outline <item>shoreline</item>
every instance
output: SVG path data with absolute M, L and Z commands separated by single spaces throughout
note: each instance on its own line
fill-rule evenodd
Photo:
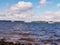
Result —
M 0 40 L 0 44 L 2 44 L 2 43 L 6 45 L 12 45 L 10 44 L 14 45 L 18 45 L 16 44 L 20 45 L 24 45 L 22 44 L 26 45 L 26 44 L 28 45 L 39 44 L 37 45 L 44 44 L 46 45 L 47 44 L 52 44 L 52 43 L 56 44 L 60 44 L 60 39 L 52 40 L 53 39 L 49 40 L 44 40 L 38 39 L 26 38 L 21 38 L 20 41 L 17 41 L 13 42 L 15 41 L 11 42 L 13 41 L 8 41 L 4 38 L 3 38 L 1 39 Z
M 21 21 L 17 21 L 5 20 L 0 20 L 0 22 L 16 22 L 27 23 L 42 23 L 53 24 L 60 24 L 60 22 L 48 21 L 33 21 L 29 22 Z

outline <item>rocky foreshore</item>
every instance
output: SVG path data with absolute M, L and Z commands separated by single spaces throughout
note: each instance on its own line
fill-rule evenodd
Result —
M 53 39 L 46 40 L 40 39 L 28 38 L 22 38 L 17 41 L 18 40 L 14 40 L 12 39 L 6 40 L 5 38 L 1 38 L 0 41 L 0 45 L 54 45 L 52 44 L 56 45 L 60 45 L 60 39 L 53 40 Z

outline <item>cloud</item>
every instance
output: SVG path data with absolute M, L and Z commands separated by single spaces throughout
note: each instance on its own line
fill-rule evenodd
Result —
M 47 1 L 45 0 L 41 0 L 40 3 L 41 4 L 43 5 L 47 4 Z
M 29 20 L 30 22 L 33 17 L 35 13 L 36 12 L 30 11 L 28 11 L 23 13 L 11 15 L 6 15 L 0 14 L 0 20 L 9 20 L 16 21 L 14 20 L 19 21 L 27 21 L 28 22 Z
M 42 5 L 51 4 L 51 2 L 49 2 L 46 0 L 40 0 L 40 4 Z
M 13 14 L 16 13 L 21 13 L 22 11 L 26 11 L 32 8 L 33 7 L 31 2 L 26 2 L 23 1 L 19 2 L 13 6 L 12 6 L 10 10 L 12 14 L 13 12 Z
M 44 13 L 42 17 L 41 15 L 41 19 L 47 21 L 60 21 L 60 11 L 54 12 L 47 11 L 45 12 Z
M 2 11 L 4 12 L 1 14 L 6 16 L 1 16 L 0 19 L 3 20 L 25 20 L 26 18 L 26 20 L 31 17 L 32 17 L 33 13 L 33 11 L 28 11 L 33 8 L 33 6 L 31 2 L 27 2 L 21 1 L 16 4 L 10 7 L 10 8 L 7 12 L 7 10 Z
M 10 8 L 11 5 L 8 3 L 7 2 L 5 6 L 8 8 Z
M 40 3 L 39 7 L 38 5 L 37 8 L 43 8 L 49 4 L 51 4 L 51 2 L 49 2 L 46 0 L 40 0 L 39 4 Z
M 31 2 L 27 2 L 21 1 L 16 4 L 12 6 L 11 6 L 9 10 L 4 12 L 5 14 L 10 15 L 21 14 L 19 13 L 25 12 L 31 9 L 32 9 L 33 6 Z
M 44 11 L 42 15 L 35 15 L 32 19 L 32 21 L 60 21 L 60 11 L 53 12 L 49 11 L 45 11 L 45 13 Z
M 60 3 L 56 5 L 58 6 L 56 7 L 60 7 Z
M 31 2 L 27 2 L 21 1 L 16 4 L 12 6 L 11 7 L 8 11 L 6 10 L 5 9 L 1 15 L 0 13 L 0 20 L 18 20 L 27 22 L 30 21 L 28 22 L 33 21 L 60 21 L 60 11 L 53 12 L 49 11 L 44 12 L 43 15 L 36 15 L 35 16 L 36 12 L 29 10 L 33 8 L 33 4 Z M 48 0 L 40 0 L 40 4 L 42 4 L 40 6 L 41 8 L 45 6 L 45 5 L 49 3 L 49 2 L 46 1 Z M 60 4 L 57 5 L 59 8 Z M 8 4 L 7 6 L 9 6 Z

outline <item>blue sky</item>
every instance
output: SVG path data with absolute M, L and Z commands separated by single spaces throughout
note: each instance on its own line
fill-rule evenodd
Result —
M 19 2 L 19 1 L 32 2 L 33 3 L 33 6 L 37 6 L 40 5 L 40 0 L 0 0 L 0 7 L 1 8 L 0 11 L 1 11 L 8 8 L 7 7 L 6 4 L 13 5 Z M 44 10 L 48 10 L 49 9 L 49 10 L 55 11 L 55 10 L 60 10 L 60 8 L 56 7 L 57 4 L 60 3 L 60 0 L 47 0 L 48 2 L 51 2 L 51 4 L 45 7 L 43 9 L 40 9 L 44 11 Z M 54 9 L 53 8 L 54 8 Z M 53 9 L 53 10 L 52 9 Z
M 48 20 L 49 21 L 49 20 L 53 20 L 53 21 L 60 21 L 60 19 L 57 18 L 57 17 L 59 17 L 60 13 L 59 12 L 60 12 L 60 0 L 0 0 L 0 13 L 1 13 L 1 15 L 6 15 L 5 17 L 2 17 L 0 16 L 0 19 L 3 19 L 6 18 L 6 19 L 10 19 L 13 20 L 12 17 L 14 17 L 15 19 L 17 19 L 17 17 L 15 17 L 15 14 L 18 16 L 20 16 L 20 18 L 19 19 L 21 19 L 22 18 L 23 19 L 23 16 L 25 16 L 25 18 L 24 18 L 26 20 L 29 19 L 29 20 L 34 20 L 35 19 L 35 20 Z M 14 16 L 11 16 L 12 14 L 10 14 L 10 13 L 12 13 L 12 10 L 13 10 L 13 14 Z M 17 11 L 17 13 L 15 13 L 18 8 L 17 7 L 19 7 L 19 10 Z M 11 16 L 11 17 L 7 18 L 8 16 L 7 15 Z M 21 2 L 22 2 L 22 6 L 21 6 Z M 31 16 L 31 12 L 33 16 Z M 25 6 L 25 9 L 24 9 L 24 6 Z M 9 14 L 7 12 L 9 12 Z M 24 13 L 23 15 L 22 13 Z M 30 14 L 28 14 L 29 12 Z M 25 13 L 26 15 L 24 15 Z M 26 18 L 27 16 L 28 18 Z M 18 4 L 18 3 L 20 3 Z M 24 5 L 24 4 L 26 4 Z M 31 5 L 29 6 L 29 5 Z M 26 7 L 26 6 L 28 6 Z M 14 7 L 16 7 L 14 8 Z M 15 8 L 17 8 L 15 9 Z M 20 12 L 18 13 L 18 12 Z M 22 17 L 21 16 L 22 15 Z M 28 16 L 28 15 L 30 15 Z M 50 17 L 48 18 L 48 17 Z M 20 4 L 20 5 L 19 4 Z M 13 7 L 13 8 L 12 8 Z M 23 9 L 22 9 L 23 8 Z M 24 10 L 23 9 L 24 9 Z M 10 15 L 9 14 L 10 14 Z M 56 15 L 55 15 L 56 14 Z M 7 17 L 6 16 L 7 16 Z M 30 17 L 29 16 L 30 16 Z M 31 19 L 30 19 L 31 18 Z M 56 19 L 55 19 L 56 18 Z

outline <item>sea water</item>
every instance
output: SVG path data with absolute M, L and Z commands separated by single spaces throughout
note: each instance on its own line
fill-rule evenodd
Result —
M 3 22 L 0 22 L 0 37 L 4 37 L 10 39 L 8 38 L 13 38 L 11 39 L 15 38 L 16 40 L 22 38 L 22 37 L 25 38 L 34 38 L 32 39 L 37 38 L 46 40 L 49 39 L 60 39 L 60 24 L 55 24 L 41 23 L 32 23 L 18 22 L 10 22 L 4 21 L 6 22 L 1 21 Z M 26 33 L 29 33 L 27 35 L 23 35 Z

